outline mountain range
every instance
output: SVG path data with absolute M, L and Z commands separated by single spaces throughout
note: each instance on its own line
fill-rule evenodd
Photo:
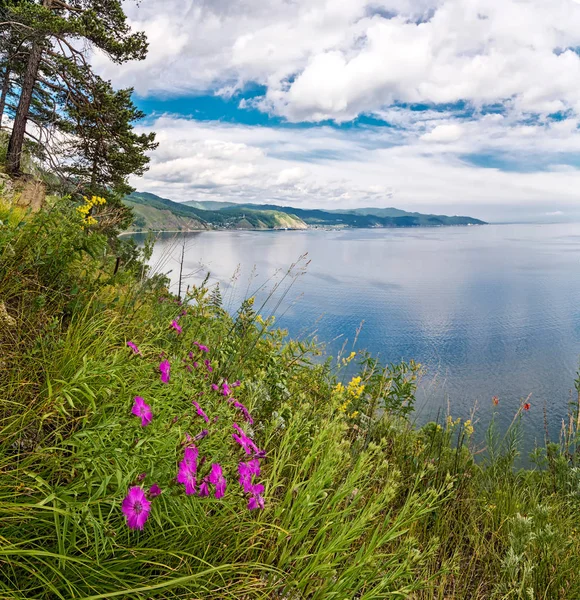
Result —
M 268 204 L 241 204 L 212 201 L 193 201 L 177 202 L 146 192 L 133 192 L 124 199 L 125 204 L 133 209 L 135 217 L 132 231 L 168 231 L 246 229 L 266 230 L 271 229 L 350 228 L 388 228 L 481 225 L 486 222 L 470 217 L 427 214 L 406 211 L 394 208 L 380 208 L 336 209 L 332 210 L 306 209 Z

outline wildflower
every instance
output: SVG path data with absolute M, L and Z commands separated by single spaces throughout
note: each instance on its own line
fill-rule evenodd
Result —
M 192 367 L 190 365 L 186 364 L 185 367 L 188 371 L 188 372 L 192 372 Z
M 209 419 L 207 415 L 200 406 L 195 400 L 192 400 L 192 403 L 196 410 L 197 415 L 202 417 L 207 423 L 209 423 Z
M 181 327 L 176 320 L 172 320 L 171 322 L 171 326 L 176 330 L 178 334 L 182 333 L 182 329 Z
M 214 383 L 215 384 L 211 384 L 211 386 L 212 390 L 217 391 L 219 390 L 219 386 L 218 385 Z
M 194 342 L 194 345 L 202 352 L 207 353 L 209 352 L 209 348 L 207 346 L 203 345 L 198 342 Z
M 185 485 L 185 491 L 187 495 L 192 495 L 196 493 L 196 487 L 197 483 L 196 478 L 197 467 L 198 449 L 194 447 L 187 447 L 184 452 L 184 458 L 180 463 L 177 477 L 177 481 Z
M 526 412 L 527 411 L 531 408 L 531 404 L 528 402 L 527 402 L 523 404 L 523 408 Z
M 209 482 L 215 486 L 215 498 L 219 499 L 223 497 L 225 493 L 227 482 L 223 474 L 221 466 L 217 463 L 212 464 L 210 473 L 208 477 Z
M 139 482 L 143 481 L 146 477 L 146 473 L 142 473 L 137 476 L 137 481 Z
M 196 473 L 189 469 L 180 467 L 177 477 L 177 482 L 184 484 L 185 488 L 185 493 L 188 495 L 194 495 L 196 492 L 196 484 L 197 486 Z
M 499 404 L 499 398 L 497 396 L 493 396 L 492 399 L 493 405 L 496 406 Z
M 152 419 L 152 412 L 150 406 L 145 403 L 143 397 L 136 396 L 134 399 L 134 404 L 131 412 L 136 416 L 139 416 L 141 419 L 141 425 L 144 427 L 150 423 Z
M 140 352 L 137 346 L 131 341 L 127 341 L 127 346 L 131 348 L 135 354 L 140 354 Z
M 248 410 L 243 404 L 236 400 L 233 404 L 234 407 L 239 409 L 242 413 L 246 421 L 250 423 L 251 426 L 253 424 L 253 420 Z
M 232 434 L 232 438 L 243 448 L 246 454 L 251 455 L 252 451 L 256 456 L 264 454 L 236 423 L 233 423 L 233 428 L 236 430 L 237 434 Z
M 205 497 L 209 496 L 210 492 L 208 483 L 206 479 L 205 478 L 199 486 L 199 488 L 198 495 L 201 497 Z
M 362 378 L 359 376 L 354 378 L 348 383 L 347 391 L 349 395 L 355 398 L 359 398 L 362 394 L 366 385 L 360 383 Z
M 339 383 L 337 383 L 333 389 L 333 392 L 336 394 L 341 394 L 344 390 L 345 389 L 344 386 L 340 381 Z
M 188 357 L 193 360 L 194 356 L 192 351 L 191 350 L 188 354 Z
M 193 365 L 193 367 L 196 368 L 198 368 L 199 365 L 197 361 L 196 363 L 194 360 Z
M 209 360 L 210 359 L 206 359 L 205 361 L 204 359 L 204 363 L 206 367 L 209 372 L 213 372 L 213 367 L 212 369 L 211 364 Z
M 231 387 L 237 387 L 241 386 L 241 382 L 240 380 L 236 380 L 235 382 L 231 384 Z
M 170 364 L 168 360 L 165 360 L 160 363 L 159 368 L 159 369 L 161 373 L 161 381 L 164 383 L 168 383 L 170 378 Z
M 222 384 L 222 394 L 227 397 L 228 397 L 232 394 L 231 389 L 228 384 L 227 380 L 225 380 Z
M 199 441 L 206 437 L 209 433 L 210 432 L 206 429 L 203 430 L 193 438 L 193 441 Z
M 160 488 L 157 484 L 153 484 L 149 490 L 149 494 L 150 498 L 154 498 L 160 495 L 162 492 Z
M 264 499 L 260 494 L 252 496 L 249 500 L 248 505 L 247 507 L 250 511 L 258 509 L 264 509 L 265 506 Z
M 147 520 L 151 507 L 150 503 L 147 499 L 141 487 L 137 486 L 134 486 L 130 488 L 128 493 L 122 503 L 122 511 L 127 519 L 127 524 L 130 529 L 137 529 L 142 530 L 144 525 Z
M 180 316 L 184 316 L 187 315 L 187 310 L 184 309 L 180 314 Z
M 245 493 L 253 493 L 256 491 L 252 480 L 253 476 L 260 476 L 260 465 L 259 460 L 253 459 L 247 462 L 242 462 L 238 465 L 239 481 L 240 484 L 243 488 Z M 260 493 L 258 489 L 256 493 Z
M 184 457 L 179 466 L 183 465 L 184 468 L 187 468 L 196 472 L 197 470 L 197 461 L 199 454 L 199 450 L 194 446 L 190 446 L 185 449 L 184 453 Z
M 472 434 L 473 434 L 474 430 L 471 420 L 466 420 L 464 423 L 464 427 L 465 431 L 468 436 Z

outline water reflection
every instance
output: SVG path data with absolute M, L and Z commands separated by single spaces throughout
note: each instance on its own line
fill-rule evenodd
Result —
M 296 337 L 316 332 L 317 338 L 328 343 L 328 352 L 335 354 L 347 338 L 352 341 L 361 322 L 365 321 L 356 346 L 366 348 L 388 362 L 414 358 L 429 369 L 418 398 L 418 420 L 425 421 L 450 406 L 454 416 L 467 417 L 475 403 L 479 403 L 479 431 L 488 424 L 492 396 L 499 395 L 502 421 L 508 423 L 520 401 L 531 393 L 532 410 L 526 415 L 527 448 L 543 438 L 543 405 L 547 404 L 551 435 L 557 435 L 571 395 L 580 347 L 580 233 L 577 225 L 561 224 L 553 225 L 513 225 L 435 229 L 268 232 L 210 232 L 160 236 L 151 262 L 158 270 L 169 271 L 175 285 L 182 242 L 186 245 L 184 271 L 188 283 L 200 282 L 209 270 L 212 282 L 219 282 L 228 309 L 235 310 L 242 298 L 262 287 L 257 300 L 264 298 L 298 258 L 307 253 L 310 263 L 305 274 L 293 280 L 293 285 L 277 309 L 278 323 Z M 269 306 L 275 306 L 283 292 L 278 289 Z

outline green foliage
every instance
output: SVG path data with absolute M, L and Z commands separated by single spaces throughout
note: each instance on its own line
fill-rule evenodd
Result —
M 190 289 L 182 304 L 167 292 L 164 278 L 148 278 L 144 261 L 151 253 L 151 240 L 142 252 L 129 240 L 110 240 L 95 226 L 86 227 L 70 199 L 54 199 L 46 209 L 31 217 L 12 207 L 0 207 L 0 534 L 0 597 L 12 600 L 27 598 L 160 598 L 253 599 L 278 598 L 551 599 L 580 597 L 578 514 L 580 506 L 580 472 L 577 462 L 577 410 L 573 411 L 559 441 L 536 453 L 538 469 L 516 470 L 523 404 L 507 432 L 498 433 L 493 420 L 483 458 L 476 462 L 472 446 L 473 423 L 451 418 L 415 429 L 410 422 L 420 364 L 383 365 L 365 353 L 321 362 L 317 344 L 287 339 L 249 298 L 233 316 L 223 309 L 220 290 L 204 284 Z M 264 453 L 259 480 L 264 486 L 265 510 L 248 512 L 246 495 L 238 484 L 237 464 L 247 457 L 231 437 L 233 421 L 242 423 L 242 413 L 210 386 L 225 381 L 241 380 L 234 396 L 249 409 L 255 423 L 243 425 Z M 228 485 L 224 498 L 186 496 L 174 477 L 187 439 L 206 428 L 210 434 L 195 443 L 205 460 L 199 469 L 203 478 L 213 461 L 222 464 Z M 130 486 L 155 484 L 162 488 L 143 531 L 128 530 L 120 505 Z M 152 408 L 153 419 L 145 429 L 131 411 L 134 396 L 141 395 Z M 160 356 L 172 363 L 169 384 L 159 381 Z M 211 420 L 208 424 L 195 412 L 192 400 L 198 401 Z M 140 348 L 137 355 L 125 345 L 130 340 Z M 169 324 L 178 318 L 181 334 Z M 207 355 L 194 342 L 209 347 Z

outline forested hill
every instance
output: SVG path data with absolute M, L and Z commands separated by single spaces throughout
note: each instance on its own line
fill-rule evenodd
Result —
M 125 198 L 126 204 L 132 208 L 135 214 L 134 230 L 241 229 L 289 229 L 324 228 L 363 228 L 424 227 L 482 225 L 486 222 L 471 217 L 461 216 L 451 216 L 413 213 L 393 208 L 366 208 L 340 211 L 336 210 L 303 209 L 269 204 L 238 204 L 210 201 L 198 201 L 176 202 L 145 192 L 134 192 Z

